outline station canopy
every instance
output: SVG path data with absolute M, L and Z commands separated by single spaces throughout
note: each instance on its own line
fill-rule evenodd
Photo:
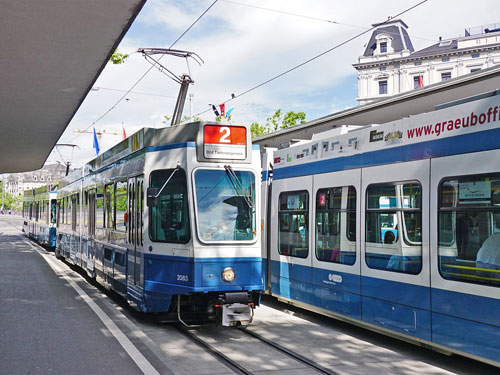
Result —
M 74 0 L 70 1 L 52 0 L 35 1 L 31 0 L 0 0 L 0 173 L 23 172 L 41 168 L 53 148 L 90 90 L 112 54 L 147 0 Z

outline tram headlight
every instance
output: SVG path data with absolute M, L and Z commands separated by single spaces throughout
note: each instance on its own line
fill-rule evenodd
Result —
M 231 282 L 233 281 L 235 277 L 235 273 L 233 269 L 231 267 L 227 267 L 222 271 L 221 276 L 222 280 L 226 282 Z

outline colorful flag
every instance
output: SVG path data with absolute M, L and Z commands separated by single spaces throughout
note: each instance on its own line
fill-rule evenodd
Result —
M 226 113 L 226 118 L 228 118 L 231 114 L 234 109 L 234 107 L 231 107 Z
M 94 127 L 93 132 L 94 137 L 93 140 L 93 148 L 95 148 L 96 152 L 97 157 L 99 154 L 99 146 L 97 137 L 96 132 Z
M 219 113 L 216 108 L 215 105 L 212 105 L 213 112 L 214 112 L 216 116 L 219 116 Z
M 125 130 L 123 125 L 122 124 L 123 135 L 123 139 L 124 141 L 127 137 Z
M 225 117 L 225 104 L 221 104 L 220 106 L 219 104 L 220 111 L 220 115 L 223 117 Z
M 420 75 L 419 74 L 418 87 L 420 88 L 424 87 L 423 80 L 422 76 Z

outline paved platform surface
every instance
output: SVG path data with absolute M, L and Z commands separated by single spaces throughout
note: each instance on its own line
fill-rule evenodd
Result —
M 153 374 L 234 374 L 232 370 L 169 324 L 160 324 L 128 307 L 123 300 L 91 284 L 69 266 L 27 239 L 21 232 L 22 218 L 0 215 L 0 374 Z M 278 343 L 287 348 L 311 359 L 339 375 L 350 374 L 500 374 L 499 369 L 458 356 L 446 356 L 344 323 L 310 313 L 278 302 L 270 297 L 264 299 L 265 304 L 256 310 L 254 322 L 248 329 Z M 315 374 L 313 370 L 292 364 L 281 357 L 274 356 L 234 329 L 208 328 L 202 332 L 209 340 L 217 341 L 220 349 L 233 354 L 251 366 L 253 373 L 261 375 L 294 375 Z

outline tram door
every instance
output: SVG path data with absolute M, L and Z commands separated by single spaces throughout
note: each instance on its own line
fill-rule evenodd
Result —
M 139 177 L 130 178 L 128 182 L 128 206 L 127 217 L 128 253 L 128 267 L 127 271 L 128 279 L 127 283 L 130 288 L 136 288 L 141 286 L 141 256 L 143 244 L 143 230 L 144 224 L 143 220 L 144 204 L 144 176 L 137 176 Z

